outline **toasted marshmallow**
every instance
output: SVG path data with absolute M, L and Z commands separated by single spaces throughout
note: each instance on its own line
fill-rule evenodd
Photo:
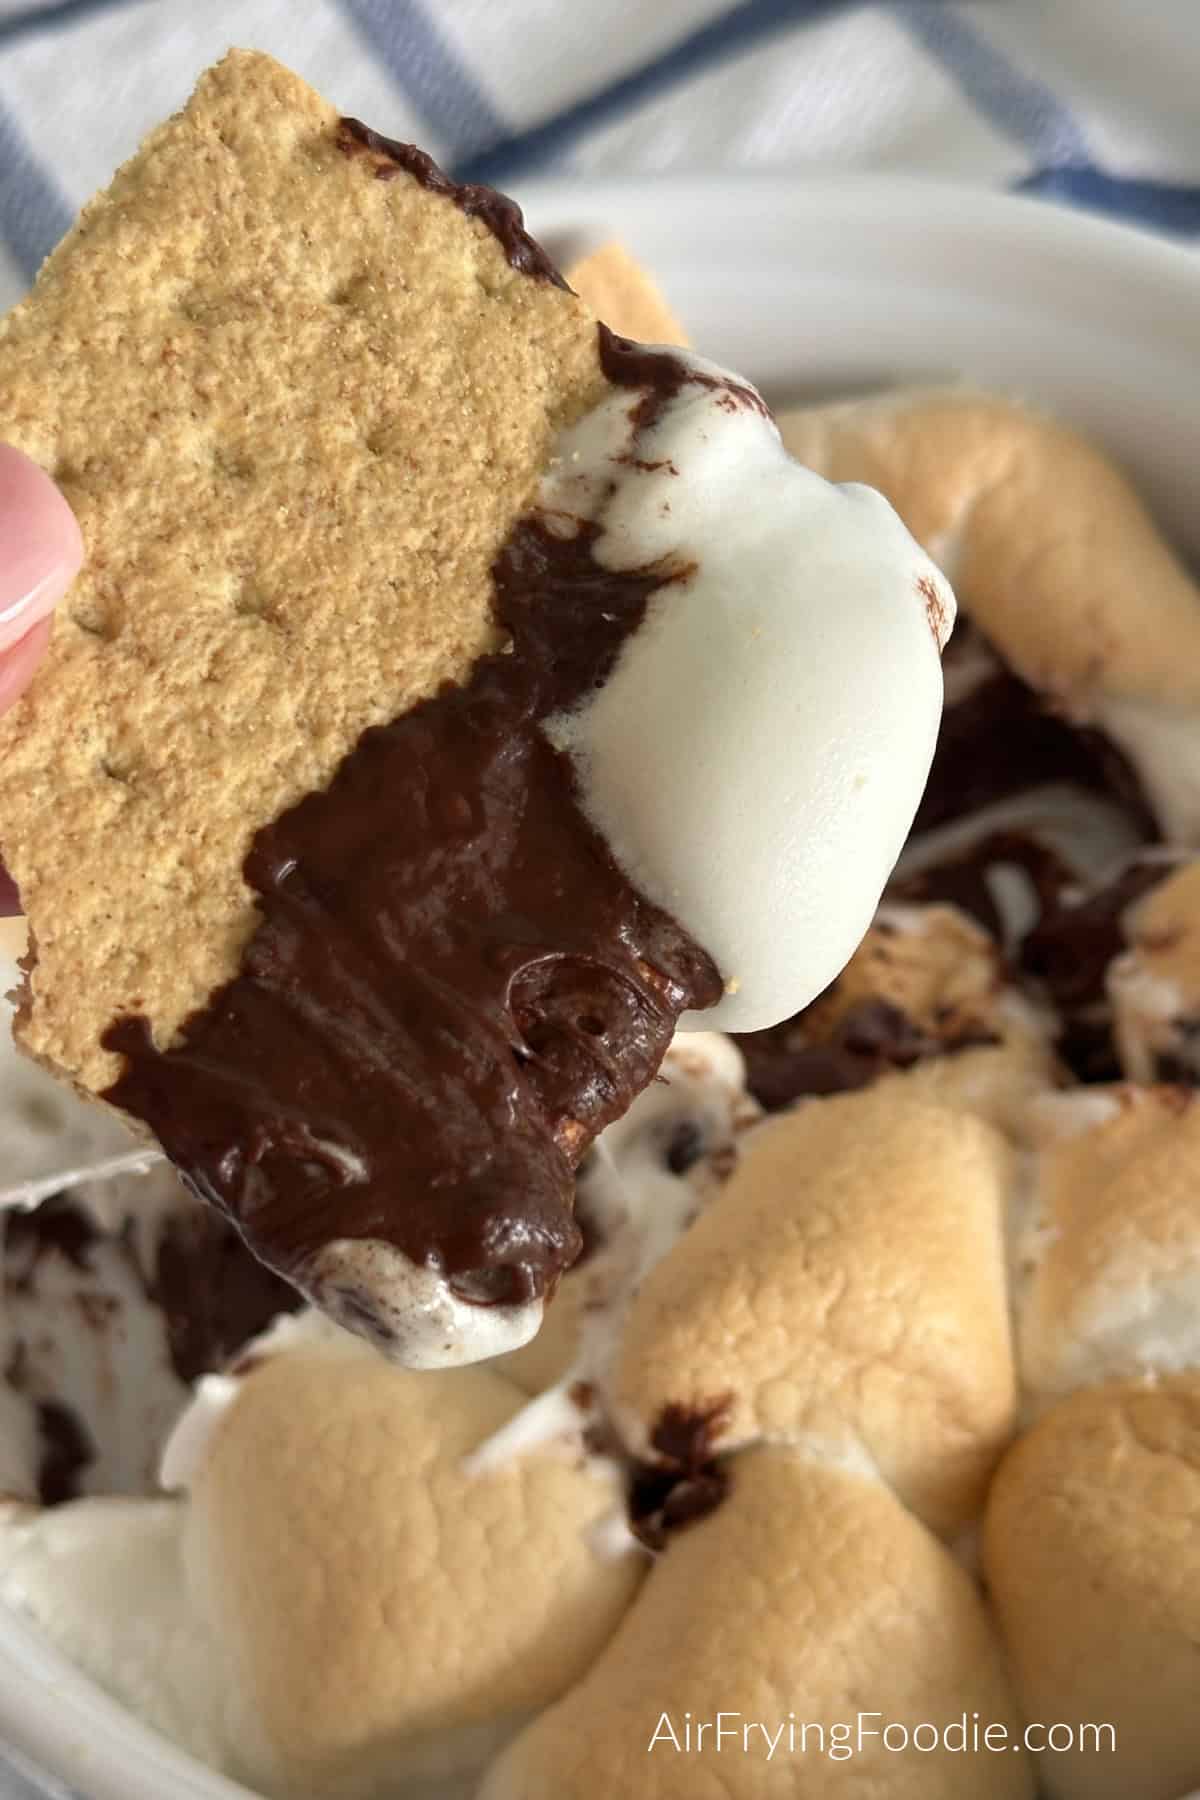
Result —
M 1043 1722 L 1070 1721 L 1076 1727 L 1074 1746 L 1038 1756 L 1038 1776 L 1051 1800 L 1177 1800 L 1200 1771 L 1200 1712 L 1196 1705 L 1196 1647 L 1200 1639 L 1200 1545 L 1194 1525 L 1200 1510 L 1200 1375 L 1187 1373 L 1158 1382 L 1109 1385 L 1071 1396 L 1046 1416 L 1009 1451 L 992 1486 L 982 1539 L 986 1579 L 1026 1717 Z M 1083 1721 L 1111 1729 L 1111 1741 L 1081 1735 Z
M 596 521 L 592 555 L 604 568 L 682 571 L 651 596 L 645 621 L 625 642 L 611 675 L 584 704 L 548 723 L 549 736 L 575 763 L 582 803 L 634 885 L 678 919 L 712 957 L 726 980 L 726 998 L 685 1025 L 756 1030 L 795 1013 L 827 985 L 864 933 L 910 827 L 930 767 L 942 699 L 940 654 L 955 617 L 950 586 L 879 495 L 863 487 L 835 487 L 790 460 L 761 398 L 736 378 L 686 351 L 665 352 L 681 375 L 670 394 L 617 388 L 563 435 L 536 498 L 544 515 Z M 657 403 L 647 422 L 645 393 Z
M 689 1420 L 703 1433 L 709 1457 L 757 1442 L 795 1443 L 809 1438 L 860 1446 L 909 1506 L 938 1530 L 953 1532 L 978 1510 L 990 1471 L 1014 1427 L 1016 1392 L 1006 1295 L 1003 1214 L 1016 1171 L 1016 1152 L 984 1121 L 923 1104 L 897 1085 L 807 1104 L 746 1134 L 738 1169 L 675 1250 L 648 1275 L 631 1308 L 611 1382 L 613 1414 L 627 1443 L 648 1461 L 671 1462 L 671 1444 Z
M 963 610 L 1013 670 L 1075 723 L 1100 727 L 1132 762 L 1166 836 L 1187 843 L 1200 838 L 1200 593 L 1181 561 L 1167 545 L 1129 483 L 1097 448 L 1069 428 L 1012 401 L 967 390 L 912 390 L 784 415 L 779 424 L 791 454 L 834 481 L 865 480 L 885 493 L 909 528 L 956 583 Z
M 856 1717 L 870 1707 L 867 1729 L 977 1717 L 1006 1727 L 1017 1745 L 1021 1727 L 997 1642 L 971 1578 L 880 1482 L 851 1469 L 777 1448 L 760 1448 L 732 1459 L 729 1495 L 715 1513 L 680 1535 L 653 1568 L 623 1625 L 583 1679 L 495 1761 L 480 1791 L 482 1800 L 595 1800 L 596 1796 L 636 1795 L 648 1800 L 692 1800 L 709 1791 L 730 1800 L 802 1794 L 809 1800 L 855 1793 L 885 1794 L 894 1800 L 1028 1800 L 1034 1788 L 1029 1763 L 1020 1750 L 997 1754 L 885 1749 L 879 1737 L 854 1738 Z
M 1125 1086 L 1065 1093 L 1041 1110 L 1046 1141 L 1036 1163 L 1028 1228 L 1036 1240 L 1016 1295 L 1018 1363 L 1029 1407 L 1036 1412 L 1075 1389 L 1142 1372 L 1164 1374 L 1200 1366 L 1200 1222 L 1195 1199 L 1200 1180 L 1200 1103 L 1178 1088 Z
M 1173 871 L 1164 869 L 1165 879 L 1125 914 L 1124 934 L 1129 947 L 1108 966 L 1107 988 L 1112 1007 L 1114 1036 L 1125 1072 L 1132 1081 L 1151 1082 L 1157 1079 L 1200 1082 L 1200 861 L 1192 860 Z
M 618 240 L 606 242 L 571 264 L 564 271 L 567 282 L 595 316 L 623 336 L 642 342 L 685 346 L 689 341 L 683 326 L 654 282 Z
M 1009 984 L 999 949 L 988 933 L 955 907 L 884 905 L 850 963 L 822 996 L 789 1024 L 743 1041 L 755 1093 L 773 1108 L 805 1094 L 849 1090 L 882 1080 L 902 1080 L 910 1092 L 937 1103 L 978 1113 L 1008 1131 L 1019 1131 L 1029 1099 L 1056 1081 L 1058 1071 L 1051 1047 L 1052 1021 Z
M 365 1800 L 410 1781 L 469 1774 L 513 1730 L 582 1675 L 625 1611 L 644 1571 L 641 1553 L 599 1556 L 588 1535 L 621 1501 L 614 1466 L 575 1443 L 531 1454 L 500 1470 L 471 1476 L 464 1457 L 518 1409 L 524 1395 L 504 1377 L 484 1368 L 418 1374 L 391 1368 L 358 1341 L 330 1326 L 292 1324 L 248 1351 L 234 1384 L 206 1396 L 202 1428 L 176 1442 L 165 1473 L 189 1486 L 183 1548 L 192 1602 L 205 1616 L 234 1676 L 236 1773 L 269 1792 L 318 1792 L 332 1800 Z

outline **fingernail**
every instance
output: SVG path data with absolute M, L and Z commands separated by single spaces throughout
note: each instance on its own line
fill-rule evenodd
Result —
M 6 651 L 52 610 L 78 572 L 84 553 L 80 531 L 71 509 L 53 482 L 34 462 L 9 446 L 0 446 L 0 651 Z

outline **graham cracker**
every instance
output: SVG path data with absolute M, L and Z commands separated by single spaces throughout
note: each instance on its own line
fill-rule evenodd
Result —
M 571 293 L 513 267 L 487 225 L 339 128 L 337 111 L 270 57 L 236 50 L 204 75 L 185 110 L 155 130 L 46 263 L 30 297 L 0 324 L 0 437 L 32 455 L 61 485 L 82 523 L 87 561 L 57 617 L 50 653 L 27 695 L 0 723 L 5 786 L 0 852 L 19 885 L 37 955 L 16 1029 L 31 1054 L 96 1091 L 121 1068 L 98 1039 L 117 1014 L 146 1013 L 160 1046 L 234 969 L 256 917 L 241 866 L 254 830 L 329 778 L 365 728 L 396 717 L 496 646 L 489 567 L 547 462 L 556 432 L 603 395 L 593 317 Z

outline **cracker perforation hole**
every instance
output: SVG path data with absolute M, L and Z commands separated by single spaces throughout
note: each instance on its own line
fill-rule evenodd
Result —
M 247 583 L 240 588 L 234 598 L 233 606 L 235 614 L 240 618 L 269 626 L 278 629 L 285 629 L 284 622 L 271 598 L 251 583 Z
M 360 272 L 338 284 L 331 292 L 329 296 L 330 303 L 335 306 L 355 310 L 363 310 L 370 301 L 373 285 L 370 275 L 365 272 Z
M 213 451 L 213 467 L 217 474 L 224 478 L 239 481 L 251 480 L 255 473 L 254 463 L 245 453 L 232 446 L 218 444 Z
M 129 787 L 133 785 L 134 776 L 131 768 L 117 759 L 107 756 L 102 756 L 99 761 L 99 766 L 102 773 L 106 778 L 122 786 Z

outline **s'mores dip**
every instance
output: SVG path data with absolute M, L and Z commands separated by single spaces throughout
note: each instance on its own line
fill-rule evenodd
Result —
M 1123 476 L 1095 446 L 1023 401 L 961 389 L 911 390 L 780 415 L 745 381 L 686 348 L 678 314 L 618 244 L 558 272 L 512 205 L 334 110 L 269 58 L 233 52 L 91 206 L 0 334 L 0 431 L 55 474 L 80 518 L 89 555 L 28 700 L 0 723 L 11 788 L 0 833 L 29 921 L 8 931 L 16 1041 L 1 1064 L 0 1598 L 138 1718 L 265 1800 L 1076 1800 L 1177 1800 L 1200 1779 L 1191 1661 L 1200 1602 L 1192 1469 L 1200 1466 L 1197 771 L 1200 766 L 1200 594 Z M 1049 1753 L 1033 1722 L 1113 1725 L 1113 1751 Z
M 8 790 L 1 844 L 31 928 L 15 1034 L 25 1052 L 156 1139 L 194 1191 L 226 1213 L 255 1253 L 326 1311 L 413 1367 L 477 1359 L 525 1342 L 581 1242 L 572 1214 L 573 1174 L 593 1138 L 653 1079 L 676 1023 L 763 1029 L 812 1000 L 865 931 L 918 804 L 941 713 L 940 654 L 955 616 L 951 588 L 877 492 L 829 484 L 788 457 L 765 403 L 749 384 L 685 350 L 636 344 L 596 320 L 498 194 L 453 183 L 421 152 L 346 118 L 267 56 L 232 52 L 91 205 L 0 331 L 0 433 L 54 473 L 79 517 L 88 553 L 33 688 L 0 724 Z

